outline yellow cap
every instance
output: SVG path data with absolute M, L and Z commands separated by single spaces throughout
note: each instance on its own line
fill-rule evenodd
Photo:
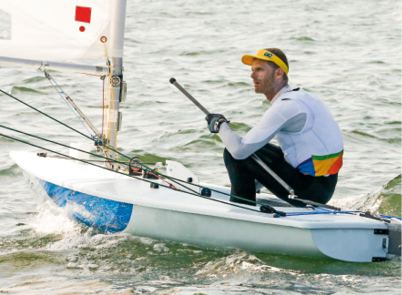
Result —
M 264 49 L 262 49 L 258 51 L 256 55 L 244 55 L 242 58 L 242 62 L 247 65 L 252 65 L 253 61 L 255 58 L 259 59 L 273 62 L 281 68 L 283 69 L 286 74 L 288 74 L 288 68 L 284 62 L 278 57 L 274 54 Z

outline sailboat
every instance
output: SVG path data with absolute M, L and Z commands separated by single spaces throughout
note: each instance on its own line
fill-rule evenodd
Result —
M 49 202 L 66 210 L 70 216 L 83 223 L 109 233 L 126 232 L 135 235 L 217 249 L 240 249 L 248 251 L 294 255 L 358 262 L 370 262 L 383 261 L 395 255 L 400 255 L 400 219 L 315 204 L 300 208 L 294 207 L 270 194 L 259 193 L 255 206 L 229 202 L 230 188 L 200 182 L 196 175 L 179 162 L 166 160 L 165 175 L 159 162 L 151 168 L 134 158 L 124 160 L 117 147 L 117 136 L 123 117 L 119 107 L 125 101 L 127 86 L 123 78 L 123 58 L 126 0 L 65 0 L 61 1 L 39 0 L 0 0 L 0 65 L 34 67 L 44 72 L 51 82 L 50 70 L 87 74 L 101 77 L 105 80 L 104 120 L 101 132 L 96 128 L 68 95 L 58 88 L 59 92 L 70 105 L 80 119 L 91 131 L 91 148 L 86 144 L 71 144 L 68 154 L 49 155 L 54 151 L 38 147 L 40 152 L 11 151 L 10 156 L 23 172 L 38 203 Z M 104 65 L 84 65 L 76 62 L 80 59 L 102 59 L 106 61 Z M 103 159 L 101 163 L 92 161 L 94 154 L 90 151 L 96 148 Z M 2 95 L 11 95 L 2 91 Z

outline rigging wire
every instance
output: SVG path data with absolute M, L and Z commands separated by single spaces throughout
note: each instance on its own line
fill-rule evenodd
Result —
M 30 105 L 17 98 L 12 95 L 7 93 L 0 89 L 0 92 L 14 99 L 32 109 L 62 125 L 92 141 L 103 146 L 104 147 L 113 151 L 128 159 L 132 159 L 129 156 L 125 155 L 117 150 L 116 150 L 111 147 L 106 145 L 102 142 L 98 142 L 93 138 L 90 137 L 70 126 L 41 111 Z M 156 171 L 141 163 L 138 163 L 145 169 L 162 177 L 170 180 L 176 183 L 181 182 L 197 187 L 202 188 L 205 188 L 196 184 L 186 182 L 186 181 L 165 175 L 162 174 Z M 257 202 L 249 200 L 222 192 L 212 189 L 206 188 L 212 191 L 233 197 L 237 199 L 242 200 L 258 205 L 264 205 L 264 204 Z M 114 162 L 117 161 L 108 157 L 107 159 Z M 187 189 L 191 190 L 190 188 L 186 187 Z M 87 151 L 81 151 L 85 153 Z M 181 184 L 177 184 L 181 186 Z
M 45 71 L 44 72 L 45 76 L 49 81 L 52 86 L 53 86 L 60 96 L 65 103 L 75 115 L 81 123 L 91 136 L 93 136 L 93 135 L 86 125 L 84 121 L 82 119 L 76 112 L 68 102 L 66 101 L 65 96 L 67 95 L 62 89 L 51 75 Z
M 70 146 L 57 142 L 38 136 L 28 133 L 12 128 L 5 126 L 0 124 L 0 128 L 8 129 L 8 130 L 12 131 L 29 136 L 30 137 L 36 138 L 44 141 L 58 145 L 71 149 L 84 153 L 97 157 L 105 159 L 109 161 L 111 161 L 124 164 L 128 163 L 126 162 L 120 162 L 116 160 L 111 160 L 110 158 L 104 157 L 104 156 L 82 150 L 81 149 Z
M 259 210 L 245 207 L 232 203 L 204 196 L 200 194 L 176 189 L 169 186 L 154 182 L 147 179 L 131 175 L 126 174 L 104 166 L 100 166 L 81 159 L 77 158 L 46 148 L 39 146 L 24 140 L 19 139 L 15 137 L 10 136 L 0 133 L 0 136 L 2 136 L 22 143 L 38 148 L 57 154 L 64 157 L 79 161 L 92 166 L 100 168 L 105 170 L 123 175 L 132 178 L 161 186 L 169 189 L 188 194 L 208 200 L 232 206 L 251 211 L 261 213 L 263 213 Z
M 43 112 L 36 108 L 28 104 L 8 93 L 0 89 L 0 92 L 14 99 L 28 107 L 36 111 L 54 121 L 77 133 L 81 135 L 90 140 L 95 141 L 93 138 L 68 125 Z
M 14 99 L 28 107 L 32 109 L 62 125 L 74 131 L 88 139 L 91 140 L 97 144 L 99 144 L 106 148 L 115 152 L 119 154 L 128 159 L 130 159 L 130 157 L 123 154 L 109 146 L 106 145 L 101 142 L 96 141 L 95 139 L 88 136 L 79 131 L 72 127 L 64 123 L 45 113 L 26 103 L 10 94 L 7 93 L 0 89 L 0 92 Z M 154 171 L 150 168 L 144 165 L 147 169 L 155 173 L 157 171 Z M 113 160 L 109 157 L 105 159 L 107 159 L 111 161 Z M 113 159 L 114 163 L 115 162 L 117 161 Z M 87 151 L 81 151 L 85 153 Z
M 45 113 L 34 107 L 26 103 L 12 95 L 0 89 L 0 92 L 14 99 L 28 107 L 36 111 L 54 121 L 75 132 L 92 141 L 95 143 L 100 145 L 121 155 L 128 159 L 130 159 L 130 157 L 123 154 L 114 148 L 104 144 L 103 142 L 100 142 L 89 136 L 70 126 Z
M 193 192 L 193 193 L 200 194 L 200 193 L 187 186 L 188 185 L 192 185 L 198 188 L 203 189 L 208 189 L 215 192 L 244 201 L 247 201 L 253 204 L 258 205 L 264 206 L 265 204 L 255 201 L 253 201 L 219 191 L 188 182 L 180 179 L 165 175 L 149 167 L 143 163 L 138 163 L 141 167 L 150 172 L 154 173 L 160 179 L 170 184 L 164 179 L 167 179 L 178 185 L 187 189 Z M 51 143 L 71 149 L 87 154 L 100 158 L 106 159 L 110 162 L 127 165 L 128 163 L 110 158 L 73 147 L 54 141 L 38 136 L 31 134 L 9 127 L 0 124 L 0 128 L 2 128 L 22 134 Z M 186 184 L 186 185 L 180 184 L 182 183 Z
M 45 141 L 51 143 L 65 147 L 71 149 L 84 153 L 100 158 L 102 158 L 115 163 L 128 165 L 129 163 L 109 158 L 104 156 L 89 152 L 57 142 L 38 136 L 31 134 L 12 128 L 5 126 L 0 124 L 0 128 L 2 128 L 22 134 Z M 184 187 L 189 190 L 196 194 L 200 193 L 182 184 L 178 183 L 178 181 L 182 182 L 186 184 L 192 184 L 187 182 L 180 179 L 173 179 L 169 176 L 168 176 L 161 174 L 155 170 L 145 165 L 143 165 L 144 170 L 146 170 L 155 174 L 158 178 L 167 183 L 168 183 L 170 187 L 175 188 L 172 184 L 166 181 L 165 178 L 182 187 Z M 199 186 L 201 187 L 199 188 L 205 188 L 203 187 Z
M 131 162 L 123 162 L 116 159 L 111 159 L 107 157 L 93 153 L 73 147 L 57 142 L 38 136 L 31 134 L 12 128 L 2 125 L 0 125 L 0 128 L 8 129 L 9 130 L 35 138 L 51 143 L 65 147 L 71 149 L 84 153 L 97 157 L 102 158 L 108 160 L 108 162 L 112 162 L 120 164 L 124 164 L 126 165 L 130 163 Z M 173 182 L 197 194 L 199 194 L 199 193 L 192 189 L 179 183 L 176 182 L 178 181 L 170 180 Z M 173 185 L 165 180 L 164 177 L 160 177 L 156 175 L 158 178 L 167 183 L 172 187 L 175 188 Z M 148 169 L 143 169 L 156 174 L 154 173 L 158 172 L 148 167 L 146 168 Z M 107 161 L 103 161 L 101 162 L 105 162 Z

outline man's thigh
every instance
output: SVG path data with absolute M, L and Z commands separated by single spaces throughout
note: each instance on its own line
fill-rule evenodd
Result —
M 332 197 L 337 181 L 337 175 L 331 175 L 327 177 L 322 176 L 318 177 L 307 175 L 301 173 L 284 159 L 284 155 L 280 147 L 270 144 L 268 144 L 255 153 L 258 156 L 283 180 L 292 188 L 299 197 L 322 203 L 327 203 Z M 281 185 L 267 172 L 258 164 L 249 157 L 247 160 L 248 169 L 253 172 L 253 176 L 271 192 L 280 198 L 294 205 L 300 205 L 300 202 L 292 201 L 288 199 L 289 192 Z

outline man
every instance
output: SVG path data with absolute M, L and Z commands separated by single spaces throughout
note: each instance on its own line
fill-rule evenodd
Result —
M 278 197 L 296 206 L 303 206 L 302 203 L 288 198 L 289 192 L 258 164 L 250 156 L 254 153 L 260 158 L 293 189 L 299 198 L 306 199 L 324 204 L 330 200 L 334 192 L 338 177 L 338 173 L 342 165 L 343 143 L 340 130 L 327 107 L 320 100 L 309 93 L 299 88 L 293 89 L 288 85 L 288 78 L 289 64 L 286 56 L 280 49 L 274 48 L 260 49 L 256 55 L 245 55 L 241 58 L 243 63 L 251 66 L 255 92 L 264 94 L 271 104 L 270 108 L 266 111 L 258 125 L 253 128 L 242 138 L 231 130 L 225 117 L 219 114 L 211 114 L 206 117 L 210 131 L 214 133 L 218 133 L 226 148 L 224 152 L 224 160 L 232 186 L 231 194 L 255 202 L 256 198 L 256 180 Z M 231 197 L 231 201 L 253 205 L 254 203 Z M 275 135 L 280 147 L 268 143 Z

